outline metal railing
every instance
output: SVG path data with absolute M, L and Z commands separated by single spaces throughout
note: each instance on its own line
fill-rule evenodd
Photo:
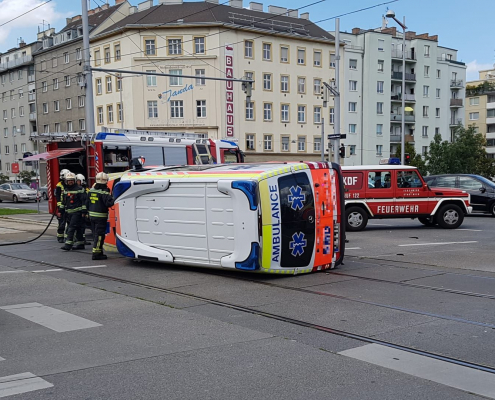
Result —
M 463 80 L 451 80 L 450 87 L 453 88 L 461 88 L 465 85 L 463 85 Z
M 400 123 L 402 120 L 402 114 L 391 114 L 390 117 L 391 122 L 395 122 Z M 404 117 L 405 122 L 415 122 L 415 115 L 405 115 L 405 119 Z
M 36 114 L 34 111 L 33 113 L 29 113 L 29 120 L 36 120 Z
M 391 75 L 391 78 L 397 80 L 402 80 L 402 72 L 397 72 L 393 71 Z M 416 74 L 406 73 L 405 76 L 405 80 L 408 81 L 416 81 Z
M 463 106 L 463 100 L 461 99 L 450 99 L 450 106 L 461 107 Z
M 391 53 L 392 58 L 402 59 L 403 55 L 403 51 L 401 50 L 393 50 Z M 415 52 L 407 51 L 405 53 L 405 59 L 408 60 L 416 60 L 416 54 Z
M 26 55 L 20 57 L 16 59 L 10 60 L 7 62 L 0 64 L 0 71 L 1 71 L 16 67 L 18 66 L 32 61 L 32 55 Z
M 451 118 L 450 123 L 450 125 L 462 125 L 463 123 L 462 119 L 458 118 Z
M 413 94 L 405 94 L 404 97 L 405 101 L 415 101 L 415 95 Z M 400 93 L 398 94 L 392 94 L 391 96 L 391 100 L 395 100 L 399 101 L 402 100 L 402 94 Z

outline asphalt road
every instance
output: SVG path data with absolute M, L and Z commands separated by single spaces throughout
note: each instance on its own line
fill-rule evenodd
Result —
M 270 276 L 190 268 L 127 260 L 113 253 L 103 262 L 91 261 L 90 249 L 65 253 L 55 241 L 53 227 L 39 240 L 26 245 L 0 247 L 0 397 L 19 399 L 267 399 L 468 399 L 495 398 L 495 307 L 495 264 L 494 260 L 495 218 L 471 215 L 457 231 L 428 228 L 413 220 L 374 220 L 364 232 L 350 233 L 345 264 L 334 271 L 296 276 Z M 0 243 L 32 237 L 43 227 L 1 220 Z M 384 345 L 388 343 L 488 367 L 486 372 Z M 351 333 L 382 342 L 372 344 L 336 331 Z
M 2 201 L 0 204 L 0 208 L 22 209 L 37 210 L 38 210 L 38 203 L 36 202 L 21 202 L 15 203 L 7 201 Z M 41 212 L 48 212 L 48 201 L 42 200 L 39 204 L 39 208 Z

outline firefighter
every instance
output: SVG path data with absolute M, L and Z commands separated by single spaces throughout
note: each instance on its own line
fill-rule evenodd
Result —
M 64 242 L 64 235 L 66 227 L 66 223 L 65 214 L 62 202 L 63 198 L 63 194 L 66 185 L 65 180 L 66 175 L 71 172 L 67 169 L 63 169 L 60 173 L 60 180 L 57 184 L 54 191 L 55 196 L 57 204 L 56 216 L 58 221 L 57 236 L 57 240 L 60 244 Z
M 76 183 L 79 187 L 80 186 L 87 191 L 88 191 L 85 178 L 84 175 L 80 174 L 77 174 L 76 177 Z
M 80 231 L 77 232 L 77 236 L 76 237 L 78 238 L 83 237 L 82 242 L 76 242 L 73 244 L 77 247 L 81 245 L 88 245 L 92 243 L 90 242 L 86 242 L 86 237 L 85 233 L 86 229 L 86 218 L 84 218 L 80 226 Z M 87 187 L 86 181 L 84 175 L 80 174 L 76 174 L 76 184 L 84 189 L 87 195 L 89 191 Z
M 85 190 L 76 184 L 76 176 L 72 172 L 65 175 L 66 181 L 66 187 L 64 193 L 62 205 L 63 205 L 68 225 L 65 245 L 60 249 L 68 251 L 72 249 L 77 250 L 84 249 L 84 242 L 82 237 L 80 228 L 81 224 L 84 224 L 84 220 L 86 213 L 86 194 Z M 74 247 L 74 236 L 76 240 L 76 244 Z
M 103 254 L 103 245 L 106 233 L 108 214 L 108 209 L 113 206 L 114 200 L 107 185 L 108 179 L 109 179 L 107 174 L 103 172 L 99 172 L 96 176 L 96 183 L 89 191 L 87 199 L 87 208 L 93 233 L 93 239 L 92 260 L 102 260 L 107 259 L 107 256 Z

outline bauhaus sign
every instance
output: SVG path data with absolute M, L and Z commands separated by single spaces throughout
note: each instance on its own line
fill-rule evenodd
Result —
M 234 94 L 233 81 L 226 81 L 226 136 L 230 137 L 234 136 Z M 229 44 L 225 44 L 225 70 L 227 78 L 234 78 L 233 63 L 233 45 Z

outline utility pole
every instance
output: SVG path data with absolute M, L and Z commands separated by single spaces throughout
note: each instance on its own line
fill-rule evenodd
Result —
M 92 72 L 90 62 L 90 47 L 89 34 L 88 11 L 88 0 L 81 0 L 82 6 L 83 43 L 83 74 L 85 77 L 86 91 L 85 108 L 86 130 L 87 135 L 95 133 L 95 128 L 93 94 L 93 85 Z
M 340 93 L 339 87 L 340 73 L 340 19 L 336 17 L 335 22 L 335 46 L 336 50 L 335 65 L 335 83 L 334 90 L 335 88 L 334 109 L 335 113 L 334 126 L 334 133 L 340 135 Z M 340 145 L 340 136 L 334 140 L 334 159 L 337 164 L 340 164 L 340 157 L 339 153 Z
M 325 162 L 325 149 L 324 142 L 325 144 L 324 137 L 324 122 L 325 120 L 323 116 L 321 119 L 321 141 L 320 145 L 321 149 L 321 161 L 324 162 Z

